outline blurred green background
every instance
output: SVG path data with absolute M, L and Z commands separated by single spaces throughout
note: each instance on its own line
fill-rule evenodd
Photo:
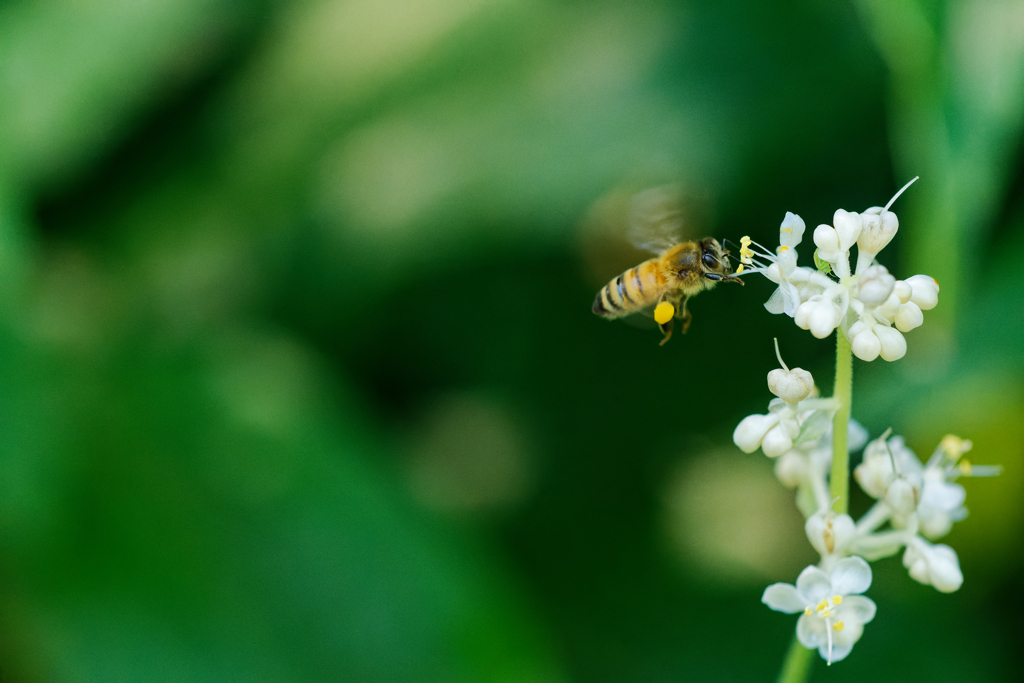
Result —
M 943 291 L 899 363 L 855 363 L 854 414 L 876 435 L 891 425 L 924 458 L 949 431 L 975 441 L 974 462 L 1003 464 L 1002 478 L 967 482 L 970 515 L 946 540 L 959 551 L 966 582 L 952 597 L 912 582 L 896 557 L 874 564 L 877 616 L 847 662 L 814 670 L 815 680 L 1011 681 L 1019 653 L 1024 521 L 1024 287 L 1011 271 L 1024 245 L 1024 4 L 1012 0 L 677 3 L 664 1 L 414 0 L 4 0 L 0 15 L 0 681 L 648 682 L 774 679 L 796 622 L 759 603 L 767 583 L 791 580 L 813 558 L 790 494 L 774 480 L 768 459 L 732 447 L 731 430 L 745 414 L 765 411 L 775 335 L 789 364 L 808 368 L 828 392 L 833 348 L 761 308 L 773 287 L 758 277 L 695 299 L 693 329 L 660 348 L 658 332 L 604 322 L 589 312 L 594 292 L 636 257 L 610 247 L 617 198 L 651 185 L 680 182 L 698 197 L 690 220 L 705 234 L 772 244 L 787 209 L 815 226 L 835 211 L 881 205 L 914 174 L 922 178 L 896 205 L 902 230 L 879 259 L 900 277 L 927 272 Z

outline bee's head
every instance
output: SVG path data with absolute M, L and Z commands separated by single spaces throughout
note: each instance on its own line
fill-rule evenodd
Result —
M 721 274 L 731 274 L 731 270 L 728 257 L 718 242 L 713 238 L 708 237 L 700 241 L 701 251 L 701 262 L 703 267 L 706 271 Z

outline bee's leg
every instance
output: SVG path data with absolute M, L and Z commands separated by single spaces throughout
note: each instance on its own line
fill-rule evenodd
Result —
M 689 296 L 683 298 L 677 312 L 676 317 L 680 318 L 682 322 L 682 334 L 686 334 L 692 320 L 692 316 L 687 307 Z
M 715 281 L 737 282 L 742 285 L 746 284 L 741 278 L 727 274 L 722 275 L 715 273 L 709 273 L 704 273 L 704 277 L 710 280 Z
M 673 330 L 674 323 L 674 319 L 670 318 L 666 323 L 658 325 L 660 328 L 664 335 L 662 340 L 660 341 L 659 346 L 662 346 L 671 338 Z

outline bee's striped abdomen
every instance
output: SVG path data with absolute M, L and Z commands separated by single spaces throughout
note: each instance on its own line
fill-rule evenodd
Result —
M 596 314 L 611 318 L 620 317 L 655 303 L 660 296 L 664 286 L 662 280 L 658 275 L 656 266 L 657 260 L 653 258 L 620 275 L 606 285 L 596 296 L 592 310 Z

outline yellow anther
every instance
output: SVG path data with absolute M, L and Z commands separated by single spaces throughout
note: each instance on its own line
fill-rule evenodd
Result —
M 957 436 L 950 434 L 943 438 L 940 444 L 940 448 L 950 460 L 955 462 L 961 456 L 972 448 L 972 442 L 968 440 L 964 440 Z
M 778 251 L 781 252 L 786 251 L 790 248 L 788 246 L 782 245 L 784 246 L 780 246 Z
M 821 600 L 817 606 L 816 611 L 820 611 L 825 609 L 828 607 L 828 603 L 825 599 Z
M 654 318 L 658 324 L 664 324 L 671 320 L 675 312 L 675 307 L 671 302 L 664 301 L 658 304 L 654 312 Z
M 971 476 L 972 470 L 971 464 L 968 459 L 964 459 L 960 461 L 958 466 L 962 474 L 966 476 Z
M 833 625 L 833 629 L 838 632 L 842 631 L 844 628 L 844 622 L 840 621 L 839 621 L 834 624 Z
M 738 275 L 745 271 L 745 265 L 741 263 L 737 269 L 736 268 L 735 274 Z
M 832 601 L 833 605 L 840 605 L 842 602 L 842 597 L 841 595 L 837 595 L 833 597 Z
M 789 228 L 783 228 L 782 227 L 781 232 L 790 233 L 793 231 Z
M 832 615 L 832 611 L 829 609 L 825 609 L 821 611 L 821 616 L 825 618 L 829 617 Z
M 808 616 L 812 615 L 814 610 L 811 606 L 807 606 L 804 611 L 804 615 Z

